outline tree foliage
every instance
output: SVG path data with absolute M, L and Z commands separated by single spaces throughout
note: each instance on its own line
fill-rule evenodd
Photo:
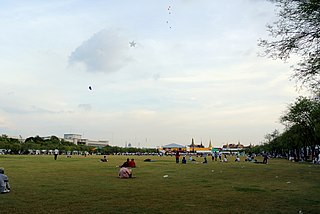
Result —
M 91 146 L 81 145 L 75 145 L 74 143 L 63 140 L 64 139 L 60 140 L 57 136 L 52 136 L 48 139 L 44 139 L 38 136 L 32 137 L 27 138 L 24 142 L 20 142 L 18 139 L 10 138 L 6 135 L 2 135 L 0 138 L 0 149 L 4 149 L 8 151 L 12 154 L 29 154 L 29 150 L 53 150 L 57 148 L 61 151 L 67 152 L 68 151 L 82 151 L 82 152 L 86 151 L 92 153 L 110 154 L 117 153 L 153 153 L 158 151 L 156 149 L 148 148 L 126 148 L 115 146 L 106 146 L 102 148 L 96 148 Z
M 296 55 L 300 57 L 300 61 L 294 66 L 294 72 L 293 77 L 304 86 L 306 86 L 314 92 L 319 92 L 320 88 L 320 0 L 271 0 L 276 3 L 279 10 L 277 15 L 279 19 L 272 24 L 267 25 L 267 29 L 273 39 L 260 39 L 259 46 L 264 47 L 265 55 L 277 59 L 281 59 L 285 61 L 292 55 Z
M 287 156 L 289 155 L 295 158 L 295 160 L 300 160 L 302 153 L 305 160 L 311 155 L 312 158 L 315 154 L 315 150 L 320 144 L 320 100 L 316 99 L 312 99 L 304 97 L 298 97 L 295 102 L 289 105 L 286 111 L 281 117 L 280 120 L 285 126 L 285 129 L 283 133 L 280 133 L 276 130 L 271 133 L 266 135 L 267 142 L 260 147 L 264 150 L 262 151 L 267 151 L 275 155 Z

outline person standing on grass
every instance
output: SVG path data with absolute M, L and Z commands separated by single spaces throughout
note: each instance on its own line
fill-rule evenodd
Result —
M 264 155 L 263 164 L 267 164 L 268 156 L 266 152 Z
M 57 160 L 57 157 L 59 153 L 59 150 L 56 148 L 54 151 L 54 160 Z
M 215 161 L 219 160 L 218 159 L 218 152 L 215 152 Z
M 180 155 L 178 150 L 175 155 L 176 161 L 176 163 L 179 163 L 179 159 Z
M 1 194 L 8 193 L 9 193 L 11 189 L 9 184 L 9 180 L 7 176 L 7 175 L 4 174 L 4 169 L 2 168 L 0 168 L 0 192 Z

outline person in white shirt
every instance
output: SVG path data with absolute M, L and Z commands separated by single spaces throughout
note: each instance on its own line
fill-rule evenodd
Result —
M 121 167 L 119 173 L 118 172 L 119 178 L 132 178 L 132 171 L 129 169 L 125 167 Z
M 223 162 L 228 162 L 227 156 L 225 154 L 224 157 Z
M 240 162 L 240 159 L 238 155 L 235 160 L 235 162 Z
M 10 187 L 9 180 L 7 176 L 7 175 L 4 174 L 4 169 L 2 168 L 0 168 L 0 192 L 1 194 L 8 193 L 9 193 L 11 189 Z
M 54 160 L 57 160 L 57 157 L 59 153 L 59 151 L 60 150 L 56 149 L 54 151 Z

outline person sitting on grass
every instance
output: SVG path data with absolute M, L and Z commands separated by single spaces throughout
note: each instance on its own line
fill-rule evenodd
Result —
M 240 162 L 240 159 L 238 155 L 235 160 L 235 162 Z
M 196 161 L 192 156 L 191 154 L 189 157 L 189 161 Z
M 4 174 L 4 169 L 2 168 L 0 168 L 0 192 L 1 194 L 8 193 L 9 193 L 11 189 L 10 187 L 9 180 L 7 176 L 7 175 Z
M 125 167 L 121 167 L 121 168 L 118 174 L 119 178 L 125 179 L 130 178 L 132 178 L 132 171 L 129 169 Z
M 225 154 L 224 157 L 223 162 L 228 162 L 227 156 Z
M 182 164 L 186 164 L 186 158 L 184 156 L 182 159 Z
M 127 161 L 123 163 L 120 167 L 129 167 L 129 161 L 130 161 L 128 157 L 127 160 Z
M 133 158 L 128 162 L 128 167 L 135 168 L 136 166 L 136 164 Z
M 204 161 L 201 163 L 207 164 L 208 162 L 207 163 L 207 159 L 208 158 L 204 157 Z
M 102 162 L 108 162 L 107 157 L 106 159 L 106 155 L 103 156 L 105 157 L 99 160 Z

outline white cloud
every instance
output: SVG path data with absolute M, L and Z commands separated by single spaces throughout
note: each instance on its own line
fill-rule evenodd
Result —
M 92 72 L 99 72 L 110 73 L 118 71 L 127 65 L 133 60 L 128 53 L 129 44 L 129 40 L 122 36 L 120 32 L 116 29 L 110 30 L 104 29 L 97 33 L 95 33 L 92 37 L 85 41 L 77 48 L 71 53 L 69 60 L 70 64 L 74 64 L 79 63 L 84 65 L 87 71 Z

